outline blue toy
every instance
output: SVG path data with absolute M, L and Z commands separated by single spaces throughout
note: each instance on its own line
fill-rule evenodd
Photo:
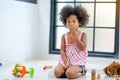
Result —
M 2 63 L 0 63 L 0 66 L 2 66 Z

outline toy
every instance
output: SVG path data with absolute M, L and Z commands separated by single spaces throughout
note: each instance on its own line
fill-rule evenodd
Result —
M 113 80 L 120 80 L 120 77 L 118 77 Z
M 2 63 L 0 63 L 0 66 L 2 66 Z
M 30 68 L 30 69 L 31 70 L 27 71 L 25 66 L 20 64 L 16 64 L 14 69 L 12 70 L 12 74 L 15 76 L 20 77 L 24 77 L 25 74 L 29 74 L 31 78 L 33 77 L 34 73 L 34 68 Z
M 107 66 L 103 69 L 104 71 L 107 76 L 113 76 L 120 75 L 120 64 L 117 62 L 113 61 L 110 65 Z
M 51 66 L 45 66 L 44 65 L 43 70 L 50 69 L 53 67 Z
M 94 69 L 92 69 L 91 74 L 91 80 L 96 80 L 96 70 Z
M 99 74 L 97 74 L 97 80 L 101 80 L 101 75 Z

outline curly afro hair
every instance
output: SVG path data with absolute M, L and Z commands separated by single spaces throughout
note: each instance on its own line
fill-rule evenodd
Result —
M 80 5 L 75 5 L 77 6 L 73 7 L 71 5 L 68 5 L 64 6 L 61 10 L 59 14 L 60 16 L 60 22 L 61 20 L 63 24 L 66 25 L 66 19 L 71 15 L 76 15 L 78 19 L 78 21 L 82 24 L 78 27 L 86 26 L 87 25 L 89 20 L 89 16 L 86 9 Z

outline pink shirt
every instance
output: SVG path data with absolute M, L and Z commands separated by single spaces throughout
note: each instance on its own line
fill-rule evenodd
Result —
M 68 40 L 67 33 L 65 35 L 66 49 L 66 54 L 67 58 L 69 61 L 71 65 L 78 65 L 83 66 L 81 65 L 86 65 L 86 59 L 88 55 L 88 51 L 87 50 L 83 51 L 81 49 L 77 47 L 76 43 L 68 44 Z M 64 66 L 65 65 L 60 55 L 59 63 L 63 65 Z M 79 39 L 80 41 L 81 39 L 82 33 L 80 33 L 78 37 Z

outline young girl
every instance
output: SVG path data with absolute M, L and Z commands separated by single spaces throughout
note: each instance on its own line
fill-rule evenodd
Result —
M 86 33 L 84 32 L 79 31 L 79 27 L 85 26 L 88 22 L 89 15 L 88 14 L 85 8 L 84 8 L 80 5 L 75 5 L 77 6 L 73 7 L 69 5 L 65 6 L 61 9 L 60 15 L 60 19 L 63 23 L 69 30 L 69 32 L 65 34 L 64 33 L 61 40 L 61 44 L 60 55 L 59 64 L 57 66 L 54 71 L 54 75 L 57 77 L 62 77 L 64 76 L 68 78 L 77 78 L 83 75 L 83 69 L 82 67 L 86 65 L 86 59 L 88 55 L 87 48 L 86 50 L 87 46 L 87 42 L 86 44 L 87 38 Z

